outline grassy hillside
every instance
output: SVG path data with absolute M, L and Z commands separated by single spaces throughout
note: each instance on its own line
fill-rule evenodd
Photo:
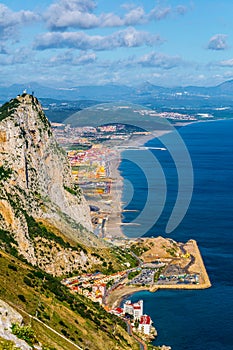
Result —
M 127 334 L 125 323 L 117 317 L 106 312 L 102 307 L 95 303 L 80 295 L 72 294 L 65 286 L 61 285 L 58 279 L 38 269 L 28 265 L 14 257 L 3 251 L 0 251 L 0 298 L 14 307 L 17 311 L 21 313 L 26 324 L 30 324 L 38 341 L 42 343 L 45 349 L 70 350 L 75 349 L 74 345 L 59 336 L 34 319 L 31 319 L 26 313 L 35 316 L 45 324 L 49 326 L 84 349 L 96 350 L 105 349 L 138 349 L 138 344 Z M 0 349 L 8 349 L 8 347 L 3 347 L 4 341 L 0 340 Z M 5 346 L 9 345 L 9 350 L 13 347 L 5 342 Z
M 100 104 L 80 111 L 72 115 L 63 122 L 69 124 L 73 127 L 87 126 L 98 126 L 111 123 L 115 123 L 126 124 L 139 127 L 146 130 L 165 129 L 167 128 L 167 124 L 165 120 L 161 118 L 153 116 L 148 115 L 145 111 L 149 111 L 149 108 L 139 105 L 134 104 L 130 104 L 126 102 L 121 102 L 117 103 L 112 103 Z

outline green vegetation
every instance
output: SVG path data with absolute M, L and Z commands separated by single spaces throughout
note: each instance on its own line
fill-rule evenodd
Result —
M 118 103 L 114 102 L 110 103 L 99 104 L 90 108 L 86 108 L 72 115 L 66 119 L 66 123 L 71 125 L 73 127 L 90 125 L 91 126 L 98 126 L 108 124 L 110 120 L 112 124 L 126 124 L 126 120 L 128 125 L 135 126 L 132 128 L 138 130 L 137 126 L 141 126 L 143 123 L 143 129 L 148 130 L 154 130 L 155 123 L 159 126 L 164 127 L 165 125 L 164 120 L 161 118 L 152 117 L 148 115 L 141 115 L 141 110 L 150 109 L 140 105 L 135 104 L 127 103 L 128 108 L 117 108 L 122 106 L 121 102 Z
M 165 267 L 161 267 L 155 272 L 154 277 L 154 282 L 156 283 L 158 281 L 159 277 L 164 269 L 165 269 Z
M 38 115 L 44 126 L 44 129 L 47 130 L 51 127 L 49 122 L 43 111 L 38 111 Z
M 0 229 L 0 248 L 4 249 L 7 252 L 14 256 L 16 256 L 18 255 L 17 248 L 16 250 L 17 243 L 12 236 L 10 232 Z M 13 268 L 12 264 L 11 267 L 12 268 Z
M 3 166 L 0 166 L 0 181 L 4 181 L 8 179 L 11 175 L 12 174 L 12 170 L 8 168 L 8 169 Z
M 177 251 L 178 250 L 174 247 L 170 248 L 166 248 L 166 252 L 172 256 L 172 257 L 176 257 Z
M 111 279 L 111 280 L 107 282 L 106 287 L 107 289 L 111 287 L 114 283 L 114 279 Z
M 20 326 L 19 324 L 15 323 L 13 323 L 11 329 L 13 334 L 17 336 L 18 338 L 23 340 L 27 342 L 31 346 L 37 342 L 35 335 L 35 333 L 33 329 L 29 326 L 28 325 L 24 326 Z
M 35 219 L 31 216 L 30 216 L 26 213 L 24 213 L 27 222 L 29 235 L 33 240 L 36 237 L 43 237 L 53 241 L 61 245 L 62 247 L 67 248 L 71 248 L 75 250 L 77 250 L 77 248 L 71 246 L 69 242 L 65 242 L 62 237 L 56 235 L 50 230 L 46 228 L 43 224 L 43 223 L 35 221 Z
M 107 313 L 98 303 L 94 303 L 90 300 L 81 295 L 71 293 L 68 288 L 61 284 L 59 279 L 31 266 L 27 265 L 21 261 L 1 251 L 0 262 L 0 281 L 1 285 L 0 294 L 1 299 L 15 307 L 16 311 L 23 310 L 32 315 L 38 317 L 41 321 L 80 346 L 84 349 L 87 348 L 91 350 L 109 349 L 138 350 L 138 344 L 126 333 L 126 325 L 123 320 L 114 315 Z M 29 320 L 29 317 L 23 313 L 25 327 L 14 326 L 15 330 L 20 335 L 22 340 L 29 336 L 29 341 L 33 343 L 35 339 L 45 345 L 43 350 L 54 349 L 73 350 L 74 347 L 69 343 L 34 319 Z M 17 269 L 17 275 L 9 265 L 14 265 Z M 14 288 L 12 288 L 12 281 L 14 281 Z M 16 289 L 18 296 L 14 295 Z M 24 296 L 24 302 L 20 296 Z
M 73 189 L 69 187 L 65 186 L 64 187 L 65 190 L 70 193 L 78 197 L 82 196 L 81 195 L 81 188 L 80 190 L 79 186 L 76 185 L 75 184 Z
M 91 145 L 77 144 L 69 144 L 69 150 L 85 150 L 85 151 L 91 148 L 92 147 Z
M 134 252 L 134 254 L 140 257 L 143 253 L 149 250 L 150 248 L 144 245 L 142 244 L 144 243 L 134 243 L 136 244 L 132 244 L 131 247 L 132 252 Z
M 115 247 L 111 249 L 111 253 L 115 256 L 118 262 L 124 265 L 124 270 L 126 265 L 130 264 L 131 269 L 132 268 L 138 266 L 138 261 L 130 252 L 130 250 L 124 249 L 124 250 L 117 247 Z
M 12 341 L 6 340 L 0 337 L 0 350 L 20 350 L 20 348 L 16 347 Z
M 19 106 L 20 102 L 17 98 L 11 100 L 10 101 L 5 103 L 5 104 L 0 107 L 0 121 L 1 121 L 10 116 L 14 113 L 15 109 Z
M 135 277 L 141 273 L 141 270 L 136 270 L 138 271 L 133 271 L 129 272 L 128 277 L 129 280 L 131 280 Z
M 33 242 L 37 238 L 46 238 L 52 244 L 56 243 L 65 249 L 71 249 L 78 252 L 82 251 L 87 255 L 89 254 L 94 256 L 100 261 L 95 264 L 86 267 L 86 269 L 82 271 L 78 271 L 78 273 L 83 272 L 95 272 L 97 269 L 105 274 L 111 274 L 118 271 L 124 270 L 129 263 L 131 267 L 137 266 L 138 262 L 129 252 L 116 248 L 105 248 L 101 249 L 95 248 L 91 248 L 77 242 L 68 239 L 63 236 L 61 232 L 52 226 L 44 224 L 43 222 L 38 222 L 31 216 L 26 213 L 21 207 L 20 199 L 16 194 L 13 196 L 8 196 L 8 200 L 14 210 L 16 216 L 21 217 L 21 219 L 25 218 L 27 223 L 29 235 Z M 17 247 L 17 243 L 13 238 L 11 233 L 0 229 L 0 246 L 6 251 L 15 256 L 18 256 Z M 78 224 L 76 229 L 81 230 L 80 226 Z

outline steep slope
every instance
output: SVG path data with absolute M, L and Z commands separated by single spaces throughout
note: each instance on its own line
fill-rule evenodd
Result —
M 88 208 L 81 194 L 78 189 L 73 188 L 70 169 L 66 157 L 58 147 L 51 131 L 49 123 L 42 110 L 42 108 L 34 97 L 29 95 L 24 95 L 10 102 L 10 107 L 15 106 L 10 117 L 4 119 L 0 124 L 1 146 L 0 150 L 2 166 L 12 172 L 10 179 L 14 187 L 14 181 L 17 181 L 17 186 L 26 194 L 30 192 L 41 196 L 47 198 L 63 212 L 90 230 L 91 226 Z M 32 213 L 36 213 L 38 208 L 31 203 L 30 209 Z
M 79 188 L 73 185 L 70 168 L 65 154 L 58 146 L 54 138 L 48 121 L 37 99 L 33 96 L 23 94 L 0 108 L 0 286 L 0 327 L 4 324 L 3 332 L 0 332 L 0 349 L 14 349 L 15 338 L 11 333 L 12 324 L 18 316 L 18 322 L 26 327 L 33 336 L 26 346 L 19 341 L 15 341 L 20 349 L 31 349 L 33 344 L 43 344 L 37 349 L 48 350 L 72 350 L 80 346 L 84 349 L 98 350 L 103 349 L 138 349 L 138 343 L 128 335 L 124 321 L 108 313 L 98 304 L 81 295 L 71 293 L 56 276 L 62 276 L 73 273 L 77 274 L 99 270 L 108 273 L 125 269 L 126 263 L 130 262 L 133 267 L 138 263 L 128 252 L 110 246 L 96 237 L 91 231 L 91 223 L 88 206 Z
M 48 121 L 44 114 L 41 106 L 35 97 L 27 94 L 23 94 L 7 103 L 0 108 L 0 246 L 12 254 L 19 254 L 31 263 L 54 275 L 60 275 L 69 273 L 75 270 L 85 270 L 93 268 L 100 268 L 105 260 L 114 262 L 117 269 L 124 263 L 114 260 L 105 243 L 97 238 L 94 234 L 90 232 L 92 228 L 88 206 L 79 188 L 72 183 L 70 167 L 64 151 L 59 148 L 54 138 Z
M 119 350 L 139 350 L 138 343 L 126 333 L 126 324 L 118 317 L 108 313 L 102 307 L 81 295 L 73 294 L 54 277 L 45 273 L 34 267 L 28 265 L 4 252 L 0 252 L 0 313 L 0 329 L 1 327 L 1 320 L 4 321 L 4 328 L 0 334 L 0 349 L 10 349 L 10 347 L 1 347 L 1 337 L 8 339 L 15 340 L 10 331 L 12 323 L 22 323 L 29 326 L 33 335 L 31 342 L 36 345 L 38 342 L 42 345 L 37 349 L 48 350 L 74 350 L 78 348 L 71 343 L 75 343 L 83 349 L 98 350 L 106 349 Z M 29 318 L 29 314 L 35 318 Z M 20 349 L 26 349 L 21 346 Z M 48 325 L 52 330 L 47 327 Z

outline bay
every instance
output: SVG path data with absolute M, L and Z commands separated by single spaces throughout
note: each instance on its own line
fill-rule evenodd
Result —
M 154 293 L 142 292 L 134 294 L 131 299 L 135 301 L 141 298 L 144 300 L 144 312 L 151 316 L 158 331 L 158 336 L 154 343 L 155 345 L 164 344 L 172 346 L 172 350 L 202 350 L 206 349 L 217 350 L 229 350 L 233 348 L 233 310 L 232 306 L 233 294 L 233 281 L 232 276 L 233 264 L 233 129 L 233 120 L 196 123 L 178 129 L 189 151 L 193 163 L 194 179 L 194 187 L 192 199 L 188 210 L 184 218 L 175 231 L 168 235 L 165 232 L 166 224 L 175 202 L 178 184 L 176 167 L 169 153 L 152 150 L 162 167 L 167 181 L 167 197 L 164 209 L 159 219 L 147 232 L 147 236 L 159 236 L 170 237 L 178 241 L 184 242 L 192 238 L 196 240 L 201 251 L 212 285 L 211 289 L 196 291 L 171 291 L 165 290 Z M 123 199 L 127 204 L 126 208 L 142 211 L 148 196 L 148 191 L 146 177 L 147 169 L 152 166 L 144 158 L 143 169 L 139 169 L 123 157 L 120 167 L 121 174 L 125 180 Z M 124 217 L 125 222 L 137 221 L 138 212 L 125 212 Z M 148 147 L 153 147 L 161 146 L 157 139 L 147 142 Z M 136 230 L 138 227 L 124 226 L 126 236 L 131 234 L 126 230 Z M 155 196 L 160 196 L 159 190 L 155 187 Z M 141 150 L 140 158 L 147 157 Z M 129 197 L 129 188 L 131 188 L 131 194 Z M 149 211 L 146 217 L 150 217 Z

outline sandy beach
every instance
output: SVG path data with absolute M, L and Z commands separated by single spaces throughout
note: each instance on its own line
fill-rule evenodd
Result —
M 110 172 L 110 176 L 113 180 L 112 184 L 111 193 L 111 205 L 110 214 L 106 223 L 105 228 L 105 237 L 124 237 L 123 233 L 121 229 L 122 213 L 122 207 L 123 203 L 122 202 L 123 182 L 123 178 L 120 174 L 120 171 L 118 170 L 121 160 L 121 155 L 119 151 L 118 154 L 116 152 L 116 157 L 111 159 L 110 164 L 109 170 Z
M 155 130 L 146 135 L 135 135 L 128 141 L 121 144 L 122 150 L 115 148 L 115 157 L 112 157 L 109 168 L 110 176 L 113 179 L 111 191 L 111 198 L 110 213 L 107 221 L 105 227 L 105 237 L 112 238 L 121 237 L 125 237 L 125 236 L 122 230 L 122 220 L 123 204 L 122 200 L 123 190 L 123 184 L 124 180 L 120 173 L 119 169 L 118 169 L 121 162 L 121 153 L 126 149 L 133 146 L 138 147 L 142 146 L 150 140 L 163 135 L 170 132 L 170 130 Z

